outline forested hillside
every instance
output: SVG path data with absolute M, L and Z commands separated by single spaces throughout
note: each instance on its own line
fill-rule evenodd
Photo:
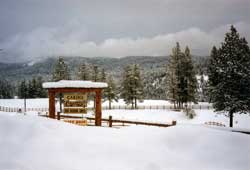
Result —
M 104 69 L 107 75 L 112 75 L 116 84 L 119 88 L 121 82 L 122 74 L 124 67 L 130 64 L 137 64 L 140 66 L 143 80 L 144 84 L 144 90 L 148 92 L 144 94 L 146 98 L 157 99 L 165 99 L 166 96 L 164 92 L 165 84 L 166 68 L 168 61 L 169 57 L 167 56 L 151 57 L 153 56 L 131 56 L 129 57 L 119 58 L 97 57 L 93 58 L 77 57 L 63 57 L 65 62 L 68 66 L 70 73 L 71 79 L 76 79 L 78 70 L 80 65 L 84 63 L 88 65 L 96 65 L 100 70 Z M 30 80 L 37 77 L 42 77 L 44 81 L 51 81 L 54 66 L 59 57 L 53 57 L 34 63 L 35 62 L 23 63 L 0 63 L 0 76 L 4 79 L 12 83 L 13 86 L 17 86 L 23 80 Z M 202 71 L 206 74 L 207 62 L 207 57 L 193 56 L 193 60 L 195 65 L 196 71 L 198 73 Z

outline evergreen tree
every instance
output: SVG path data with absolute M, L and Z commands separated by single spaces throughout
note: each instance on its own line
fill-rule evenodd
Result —
M 18 94 L 19 98 L 24 99 L 22 98 L 27 98 L 28 96 L 27 97 L 28 92 L 28 88 L 27 85 L 26 80 L 25 80 L 21 81 L 21 82 L 18 89 Z
M 83 80 L 90 80 L 89 70 L 88 66 L 84 63 L 80 65 L 78 75 L 78 79 Z
M 217 53 L 214 47 L 211 56 L 210 63 L 215 64 L 209 68 L 209 82 L 211 94 L 213 105 L 216 111 L 227 111 L 230 119 L 229 127 L 233 127 L 233 115 L 238 112 L 245 113 L 250 111 L 250 50 L 247 42 L 245 38 L 241 38 L 239 34 L 235 28 L 231 25 L 231 31 L 225 34 L 225 39 Z
M 99 79 L 99 67 L 96 65 L 93 66 L 92 80 L 92 81 L 97 82 Z
M 113 76 L 109 76 L 107 80 L 108 86 L 109 87 L 105 88 L 104 93 L 104 98 L 108 100 L 109 102 L 109 109 L 111 109 L 111 104 L 114 100 L 117 101 L 118 101 L 118 97 L 117 93 L 116 86 L 112 77 Z
M 140 71 L 140 68 L 138 64 L 136 64 L 135 63 L 133 72 L 134 80 L 134 100 L 135 108 L 137 108 L 137 103 L 138 99 L 140 101 L 142 101 L 144 97 L 143 84 Z
M 32 80 L 30 80 L 28 81 L 27 90 L 27 94 L 26 98 L 34 98 L 35 90 L 33 87 Z
M 66 80 L 70 80 L 70 76 L 69 72 L 68 67 L 65 63 L 62 57 L 59 57 L 58 62 L 55 64 L 53 76 L 53 81 Z M 59 96 L 60 108 L 60 112 L 62 112 L 62 95 L 60 92 Z
M 63 58 L 61 57 L 59 57 L 58 61 L 55 65 L 54 68 L 53 79 L 52 77 L 53 81 L 66 80 L 70 80 L 70 76 L 69 72 L 68 67 L 65 63 Z
M 125 67 L 123 75 L 122 90 L 121 95 L 124 100 L 126 103 L 127 104 L 132 104 L 132 109 L 137 108 L 137 100 L 143 100 L 143 85 L 140 73 L 140 70 L 139 65 L 135 64 L 136 65 L 129 65 Z
M 43 80 L 41 76 L 39 76 L 36 81 L 37 85 L 36 86 L 37 91 L 36 89 L 37 93 L 37 97 L 42 98 L 46 98 L 47 96 L 47 92 L 46 91 L 42 86 Z
M 132 102 L 132 108 L 134 107 L 133 98 L 133 93 L 132 78 L 133 74 L 132 73 L 133 70 L 131 65 L 129 65 L 124 68 L 123 79 L 122 83 L 121 96 L 124 100 L 126 104 L 131 104 Z
M 183 92 L 184 87 L 181 86 L 184 84 L 181 84 L 183 80 L 182 78 L 183 72 L 181 71 L 183 64 L 183 60 L 184 56 L 182 52 L 181 51 L 179 43 L 177 42 L 175 47 L 172 50 L 172 55 L 170 56 L 170 60 L 167 67 L 167 78 L 168 76 L 167 85 L 167 97 L 170 101 L 174 103 L 174 108 L 176 108 L 176 105 L 179 109 L 180 107 L 181 99 L 181 95 Z
M 0 80 L 0 98 L 3 99 L 12 98 L 13 96 L 13 91 L 14 87 L 6 80 L 3 78 Z
M 106 82 L 106 74 L 104 69 L 102 69 L 100 80 L 102 82 Z
M 187 46 L 184 53 L 181 52 L 181 49 L 179 43 L 177 42 L 175 47 L 173 48 L 171 57 L 167 67 L 167 97 L 170 101 L 174 103 L 174 108 L 182 108 L 184 103 L 192 102 L 196 102 L 197 80 L 196 78 L 193 64 L 192 59 L 189 48 Z
M 189 102 L 193 102 L 195 103 L 197 102 L 196 98 L 197 92 L 197 81 L 195 72 L 193 64 L 192 57 L 190 53 L 190 51 L 188 47 L 186 47 L 185 52 L 185 62 L 183 68 L 185 68 L 184 72 L 185 74 L 185 79 L 186 90 L 184 94 L 185 95 L 187 95 L 183 101 L 185 103 Z

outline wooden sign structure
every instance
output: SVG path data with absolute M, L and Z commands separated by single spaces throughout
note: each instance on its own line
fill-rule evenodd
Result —
M 86 114 L 87 112 L 87 94 L 85 93 L 71 93 L 67 94 L 64 94 L 64 113 L 67 114 Z
M 55 104 L 55 98 L 56 94 L 65 93 L 94 93 L 95 95 L 95 101 L 94 99 L 95 105 L 95 125 L 97 126 L 101 126 L 102 122 L 102 108 L 101 106 L 102 90 L 108 86 L 107 83 L 97 82 L 86 81 L 66 80 L 60 80 L 62 81 L 54 82 L 47 82 L 43 83 L 43 88 L 44 88 L 48 89 L 49 103 L 49 117 L 53 119 L 57 118 L 56 117 L 55 111 L 56 113 Z M 66 104 L 71 106 L 72 102 L 71 102 L 70 102 Z

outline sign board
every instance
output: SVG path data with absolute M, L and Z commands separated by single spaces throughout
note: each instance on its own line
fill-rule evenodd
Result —
M 64 113 L 67 114 L 82 114 L 87 113 L 87 95 L 84 93 L 72 93 L 68 94 L 64 94 Z
M 67 114 L 74 113 L 75 114 L 79 113 L 80 114 L 87 113 L 87 108 L 64 108 L 64 113 Z
M 64 98 L 65 102 L 67 100 L 78 100 L 79 102 L 79 100 L 83 101 L 87 101 L 87 95 L 82 93 L 74 93 L 70 94 L 64 94 Z
M 83 101 L 64 101 L 64 107 L 87 107 L 87 102 Z

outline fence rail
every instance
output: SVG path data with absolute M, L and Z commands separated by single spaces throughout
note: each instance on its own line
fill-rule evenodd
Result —
M 154 109 L 158 109 L 169 110 L 174 109 L 174 106 L 172 105 L 140 105 L 136 107 L 138 108 L 136 109 L 147 109 L 151 110 Z M 198 105 L 191 105 L 191 108 L 194 109 L 201 109 L 199 110 L 205 109 L 209 109 L 207 110 L 213 109 L 212 105 L 200 105 L 196 104 Z M 131 106 L 123 105 L 113 105 L 111 108 L 111 110 L 118 109 L 125 109 L 123 110 L 131 109 Z M 109 110 L 109 106 L 102 106 L 102 109 L 107 110 Z
M 0 111 L 7 112 L 24 112 L 24 108 L 16 107 L 10 107 L 0 106 Z M 47 108 L 26 108 L 26 111 L 33 111 L 44 112 L 48 112 L 49 109 Z
M 109 127 L 113 127 L 113 124 L 116 123 L 122 123 L 123 125 L 128 124 L 142 125 L 151 126 L 164 127 L 175 126 L 177 123 L 178 122 L 174 120 L 170 123 L 166 123 L 150 122 L 139 121 L 129 120 L 117 119 L 113 119 L 112 116 L 109 116 L 109 118 L 102 118 L 102 122 L 107 122 Z M 84 117 L 84 118 L 79 116 L 67 115 L 60 115 L 59 121 L 61 119 L 62 119 L 66 122 L 70 122 L 71 123 L 76 124 L 78 125 L 77 121 L 73 120 L 66 120 L 69 119 L 80 119 L 80 120 L 85 118 L 86 119 L 91 121 L 96 119 L 93 117 Z M 39 115 L 43 117 L 48 117 L 48 115 Z M 57 114 L 56 117 L 58 120 Z
M 165 110 L 173 110 L 174 108 L 174 106 L 172 105 L 146 105 L 148 106 L 142 105 L 140 105 L 136 108 L 139 110 L 145 110 L 143 109 L 151 110 L 156 109 L 156 110 L 160 109 Z M 18 107 L 10 107 L 0 106 L 0 111 L 9 112 L 24 112 L 24 108 Z M 191 108 L 194 109 L 200 109 L 200 110 L 204 109 L 208 109 L 209 110 L 214 108 L 210 105 L 192 105 Z M 111 107 L 111 110 L 119 109 L 130 110 L 131 108 L 131 106 L 123 105 L 115 105 Z M 47 108 L 26 108 L 27 113 L 29 111 L 45 112 L 48 112 L 49 109 Z M 102 106 L 102 109 L 105 110 L 109 110 L 109 107 L 107 106 Z M 94 108 L 89 108 L 87 109 L 91 110 Z

